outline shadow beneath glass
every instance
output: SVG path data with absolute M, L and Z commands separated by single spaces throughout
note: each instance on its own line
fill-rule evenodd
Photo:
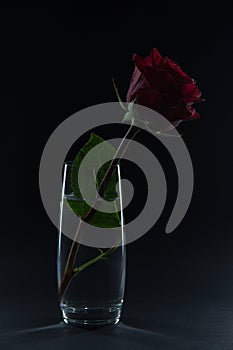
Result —
M 46 344 L 51 344 L 52 347 L 57 346 L 64 346 L 72 349 L 76 348 L 77 344 L 85 345 L 84 349 L 88 349 L 98 342 L 109 346 L 113 349 L 129 349 L 127 348 L 141 349 L 146 345 L 165 349 L 173 350 L 177 348 L 187 350 L 187 344 L 185 340 L 180 337 L 181 330 L 174 329 L 174 325 L 163 324 L 156 321 L 147 320 L 124 317 L 117 325 L 113 325 L 91 329 L 80 328 L 75 326 L 67 325 L 62 322 L 38 326 L 38 322 L 34 327 L 26 327 L 23 329 L 19 329 L 12 331 L 5 331 L 0 336 L 0 343 L 6 347 L 12 345 L 20 347 L 25 346 L 33 346 L 34 349 L 40 349 Z M 176 330 L 178 334 L 175 336 Z
M 49 336 L 50 338 L 52 337 L 56 338 L 59 337 L 63 337 L 72 335 L 76 335 L 86 330 L 76 327 L 72 326 L 68 326 L 62 322 L 61 322 L 53 324 L 44 326 L 42 326 L 29 328 L 14 330 L 16 331 L 9 331 L 5 332 L 0 335 L 0 339 L 5 339 L 9 337 L 11 338 L 14 337 L 23 337 L 25 340 L 25 337 L 30 336 L 30 338 L 34 336 L 40 336 L 41 338 L 45 337 L 45 338 Z
M 141 334 L 142 333 L 155 336 L 162 337 L 168 336 L 164 330 L 161 324 L 157 322 L 152 322 L 148 320 L 137 319 L 133 318 L 125 317 L 120 324 L 121 328 L 126 330 L 137 333 Z

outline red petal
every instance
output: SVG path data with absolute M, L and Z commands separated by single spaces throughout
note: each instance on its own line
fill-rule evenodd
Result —
M 190 98 L 199 99 L 201 96 L 201 92 L 198 87 L 195 83 L 191 83 L 193 84 L 183 84 L 181 88 L 182 93 L 184 97 L 185 98 Z
M 138 68 L 147 82 L 150 87 L 163 93 L 163 92 L 168 94 L 173 95 L 174 98 L 177 98 L 178 91 L 179 89 L 176 82 L 172 76 L 165 70 L 153 67 L 151 67 L 144 65 L 144 62 L 140 59 L 136 59 L 135 64 Z
M 135 97 L 136 92 L 140 89 L 148 87 L 148 85 L 144 78 L 143 77 L 139 69 L 135 66 L 135 67 L 131 80 L 130 85 L 128 90 L 126 99 L 128 103 L 129 102 L 132 101 Z
M 165 57 L 164 62 L 164 67 L 174 76 L 177 81 L 185 83 L 193 83 L 194 81 L 194 79 L 187 75 L 174 60 L 172 60 L 167 57 Z
M 161 111 L 164 107 L 164 105 L 166 105 L 164 97 L 157 91 L 153 89 L 149 88 L 144 89 L 138 90 L 136 97 L 136 102 L 139 104 L 147 107 L 157 111 L 157 112 Z
M 163 57 L 162 56 L 156 48 L 153 48 L 152 53 L 151 51 L 152 62 L 154 67 L 157 66 L 159 66 L 163 60 Z
M 163 58 L 159 52 L 155 47 L 151 52 L 150 55 L 144 58 L 136 54 L 133 55 L 133 61 L 137 61 L 139 60 L 143 61 L 144 65 L 150 66 L 151 67 L 155 67 L 160 65 L 160 64 L 163 60 Z
M 171 108 L 165 111 L 164 110 L 164 115 L 169 121 L 173 122 L 179 120 L 189 120 L 200 117 L 193 107 L 189 106 L 182 102 L 181 102 L 176 106 Z

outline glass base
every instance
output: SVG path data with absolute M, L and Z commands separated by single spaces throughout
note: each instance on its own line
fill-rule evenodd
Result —
M 111 306 L 94 308 L 88 307 L 81 307 L 77 308 L 65 306 L 61 307 L 62 315 L 64 323 L 81 327 L 92 328 L 110 325 L 117 324 L 120 319 L 122 307 L 122 304 L 109 305 Z

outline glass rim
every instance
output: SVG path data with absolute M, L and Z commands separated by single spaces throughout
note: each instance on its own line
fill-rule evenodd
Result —
M 70 167 L 78 167 L 80 166 L 76 164 L 72 164 L 74 163 L 74 159 L 73 161 L 71 160 L 67 161 L 64 161 L 63 166 Z M 112 167 L 115 167 L 113 168 L 120 166 L 119 162 L 118 164 L 113 164 Z M 104 163 L 100 168 L 105 164 L 108 162 L 108 161 Z

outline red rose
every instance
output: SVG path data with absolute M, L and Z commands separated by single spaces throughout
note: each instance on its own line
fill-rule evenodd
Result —
M 127 101 L 128 103 L 136 98 L 136 103 L 150 108 L 158 112 L 174 125 L 178 125 L 183 120 L 191 120 L 199 117 L 199 115 L 192 106 L 195 103 L 202 101 L 201 97 L 201 93 L 195 81 L 185 73 L 182 70 L 177 63 L 167 57 L 162 57 L 155 47 L 147 58 L 143 58 L 135 54 L 133 56 L 135 67 L 127 94 Z

